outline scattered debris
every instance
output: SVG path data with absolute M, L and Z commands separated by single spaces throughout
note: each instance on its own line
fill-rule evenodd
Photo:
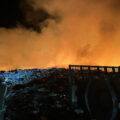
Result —
M 6 81 L 12 83 L 12 86 L 9 97 L 6 100 L 6 104 L 7 106 L 5 116 L 5 120 L 58 120 L 68 120 L 66 119 L 73 120 L 100 120 L 96 117 L 101 114 L 101 118 L 103 118 L 103 116 L 107 116 L 112 113 L 112 99 L 110 95 L 109 96 L 108 91 L 106 87 L 100 77 L 99 74 L 94 74 L 95 78 L 92 82 L 92 84 L 89 88 L 88 95 L 89 103 L 91 107 L 92 114 L 89 114 L 89 113 L 85 104 L 84 96 L 85 92 L 87 86 L 85 85 L 88 83 L 87 79 L 81 80 L 81 76 L 74 76 L 77 77 L 75 78 L 80 80 L 81 81 L 77 81 L 78 86 L 76 87 L 78 88 L 75 94 L 77 96 L 77 100 L 78 102 L 76 107 L 72 106 L 70 98 L 71 98 L 70 94 L 69 77 L 69 71 L 66 69 L 60 69 L 52 68 L 54 69 L 42 70 L 36 70 L 38 69 L 30 70 L 20 70 L 12 71 L 5 73 L 5 77 Z M 120 86 L 111 79 L 111 83 L 114 83 L 114 86 Z M 116 88 L 117 97 L 119 98 L 119 93 L 120 93 Z M 117 118 L 119 119 L 120 117 L 118 114 Z M 3 74 L 0 76 L 4 75 L 4 72 L 0 74 Z M 95 114 L 98 113 L 99 111 L 99 114 Z

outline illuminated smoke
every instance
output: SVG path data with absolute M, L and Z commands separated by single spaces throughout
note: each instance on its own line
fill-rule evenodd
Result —
M 52 67 L 56 66 L 59 67 L 66 66 L 69 64 L 79 64 L 102 65 L 120 65 L 120 59 L 119 55 L 120 33 L 119 35 L 120 25 L 119 23 L 120 19 L 120 4 L 119 0 L 100 0 L 102 1 L 94 0 L 50 0 L 52 1 L 44 0 L 44 2 L 41 0 L 28 0 L 25 2 L 20 2 L 20 11 L 21 9 L 23 20 L 17 18 L 14 24 L 7 26 L 1 24 L 0 33 L 0 68 L 3 69 L 28 68 L 41 68 Z M 27 8 L 24 6 L 28 6 Z

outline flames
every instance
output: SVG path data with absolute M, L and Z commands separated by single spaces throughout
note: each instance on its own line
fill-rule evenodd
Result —
M 18 25 L 18 27 L 13 29 L 9 29 L 1 28 L 0 31 L 0 69 L 2 70 L 32 68 L 37 68 L 60 67 L 66 67 L 70 64 L 95 65 L 111 65 L 120 66 L 120 59 L 119 55 L 120 47 L 119 48 L 120 40 L 120 36 L 119 32 L 120 28 L 119 19 L 120 21 L 120 14 L 117 12 L 120 10 L 113 6 L 111 6 L 117 4 L 117 0 L 113 0 L 105 1 L 101 0 L 99 3 L 95 0 L 66 0 L 56 0 L 46 1 L 40 4 L 41 0 L 37 0 L 34 6 L 36 9 L 42 6 L 50 13 L 58 14 L 60 17 L 57 23 L 53 20 L 48 20 L 42 24 L 49 23 L 48 27 L 43 28 L 41 33 L 37 33 L 32 30 L 27 30 L 22 27 Z

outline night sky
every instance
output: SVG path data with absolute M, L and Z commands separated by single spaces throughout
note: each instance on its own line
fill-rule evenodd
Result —
M 120 0 L 43 0 L 1 0 L 0 3 L 0 69 L 3 70 L 13 69 L 20 68 L 35 68 L 58 67 L 65 67 L 69 64 L 78 64 L 101 65 L 120 65 L 120 56 L 119 58 L 120 49 L 119 45 L 120 45 Z

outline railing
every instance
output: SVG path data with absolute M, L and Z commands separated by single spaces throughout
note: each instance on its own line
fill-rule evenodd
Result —
M 79 73 L 79 75 L 81 79 L 79 80 L 86 80 L 88 81 L 86 86 L 85 89 L 86 89 L 84 93 L 84 99 L 86 106 L 87 109 L 90 114 L 91 114 L 91 108 L 90 108 L 88 96 L 90 88 L 91 85 L 95 85 L 93 84 L 93 80 L 95 80 L 95 78 L 96 72 L 97 74 L 100 78 L 100 79 L 105 81 L 104 83 L 106 87 L 106 89 L 108 89 L 110 96 L 111 94 L 111 98 L 113 105 L 113 112 L 111 114 L 111 118 L 109 119 L 114 120 L 116 118 L 117 114 L 118 106 L 118 102 L 115 91 L 114 90 L 112 85 L 110 84 L 111 76 L 113 74 L 117 76 L 117 77 L 118 78 L 112 77 L 112 79 L 118 79 L 119 81 L 120 75 L 120 66 L 116 67 L 118 66 L 95 66 L 79 65 L 69 65 L 69 81 L 70 85 L 71 101 L 72 105 L 76 107 L 76 106 L 78 103 L 78 99 L 76 93 L 79 86 L 78 87 L 76 77 Z
M 90 72 L 88 71 L 95 71 L 93 70 L 105 72 L 107 73 L 110 72 L 115 72 L 113 73 L 117 72 L 115 73 L 120 72 L 120 66 L 95 66 L 81 65 L 69 65 L 69 70 L 78 70 L 82 72 L 86 71 Z

